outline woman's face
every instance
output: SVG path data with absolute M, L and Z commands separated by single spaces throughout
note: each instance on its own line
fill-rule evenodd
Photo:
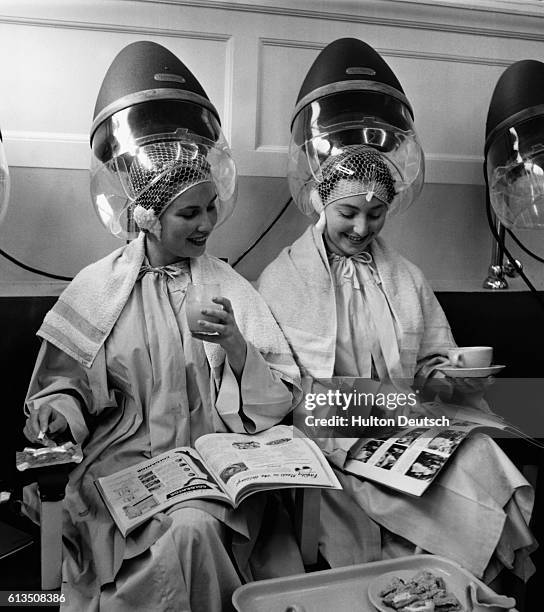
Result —
M 159 219 L 162 227 L 160 241 L 153 234 L 148 234 L 148 256 L 152 265 L 157 266 L 170 264 L 183 258 L 192 258 L 200 256 L 205 252 L 206 242 L 217 221 L 216 194 L 213 184 L 209 183 L 203 183 L 190 188 L 179 196 L 169 205 Z
M 353 195 L 331 202 L 325 209 L 326 224 L 325 237 L 329 249 L 334 253 L 345 256 L 355 255 L 367 249 L 372 241 L 379 233 L 383 227 L 386 219 L 387 207 L 382 201 L 374 197 L 368 202 L 364 195 Z

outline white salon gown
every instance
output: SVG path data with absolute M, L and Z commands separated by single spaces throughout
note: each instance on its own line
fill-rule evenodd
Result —
M 190 610 L 197 612 L 217 612 L 230 609 L 231 592 L 241 584 L 241 573 L 247 579 L 302 572 L 302 564 L 285 522 L 279 521 L 271 546 L 253 566 L 249 559 L 260 528 L 265 505 L 274 502 L 265 494 L 254 495 L 235 510 L 216 502 L 193 501 L 179 504 L 156 516 L 125 539 L 116 528 L 94 485 L 95 479 L 142 461 L 175 446 L 191 445 L 203 434 L 219 431 L 257 432 L 276 424 L 291 410 L 292 394 L 278 372 L 270 368 L 257 349 L 248 343 L 247 358 L 239 384 L 226 361 L 217 384 L 212 377 L 202 342 L 193 338 L 188 329 L 184 309 L 185 288 L 191 277 L 187 261 L 163 269 L 144 269 L 108 339 L 89 370 L 46 342 L 42 345 L 26 402 L 30 408 L 49 403 L 67 418 L 74 438 L 83 444 L 85 459 L 72 471 L 65 499 L 65 553 L 63 590 L 67 600 L 65 610 L 149 611 Z M 275 516 L 284 517 L 279 509 Z
M 490 581 L 503 566 L 511 568 L 525 580 L 535 571 L 528 555 L 536 546 L 528 527 L 533 503 L 533 492 L 524 478 L 498 446 L 487 436 L 476 434 L 465 441 L 438 477 L 421 497 L 408 496 L 335 469 L 345 491 L 324 491 L 322 497 L 320 550 L 331 565 L 335 567 L 409 554 L 424 550 L 454 559 L 478 576 Z M 379 308 L 379 303 L 370 304 L 366 298 L 369 282 L 381 283 L 372 265 L 330 253 L 329 258 L 331 274 L 334 281 L 338 327 L 334 375 L 385 379 L 388 369 L 383 356 L 385 351 L 391 360 L 391 346 L 382 348 L 384 333 L 379 340 L 374 321 L 378 318 L 381 322 L 388 309 L 384 294 L 380 312 L 373 316 L 373 309 Z

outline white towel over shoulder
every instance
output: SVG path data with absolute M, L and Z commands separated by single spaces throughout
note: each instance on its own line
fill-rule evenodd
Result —
M 328 378 L 333 376 L 337 330 L 336 308 L 334 290 L 329 264 L 320 233 L 311 225 L 300 238 L 281 252 L 278 256 L 263 272 L 258 283 L 258 288 L 282 329 L 304 374 L 308 374 L 315 378 Z M 418 368 L 418 362 L 433 355 L 446 355 L 448 349 L 455 345 L 448 322 L 431 288 L 418 268 L 384 243 L 379 237 L 372 244 L 372 253 L 385 295 L 395 321 L 403 377 L 411 379 Z
M 46 316 L 37 334 L 89 368 L 116 322 L 132 291 L 145 256 L 145 238 L 142 233 L 136 240 L 83 269 L 72 281 Z M 231 300 L 237 323 L 246 340 L 252 343 L 265 357 L 267 361 L 285 373 L 293 380 L 298 379 L 298 371 L 287 343 L 264 301 L 251 285 L 227 264 L 216 258 L 206 254 L 190 260 L 192 282 L 220 282 L 225 296 Z M 220 345 L 205 343 L 206 352 L 211 368 L 217 367 L 224 360 L 224 353 Z

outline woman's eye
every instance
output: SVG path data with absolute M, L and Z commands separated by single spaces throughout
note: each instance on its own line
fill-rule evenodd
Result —
M 179 216 L 184 219 L 189 219 L 193 218 L 197 215 L 197 211 L 190 211 L 192 212 L 188 212 L 180 213 Z
M 351 213 L 345 213 L 339 212 L 340 216 L 347 219 L 351 219 L 353 218 L 353 214 Z

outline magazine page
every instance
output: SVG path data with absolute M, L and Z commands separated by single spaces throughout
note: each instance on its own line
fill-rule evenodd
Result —
M 314 442 L 304 437 L 293 427 L 280 425 L 255 435 L 229 433 L 204 435 L 196 441 L 195 445 L 212 473 L 220 480 L 225 489 L 237 504 L 254 491 L 276 488 L 301 487 L 342 488 L 322 453 Z
M 230 501 L 205 466 L 195 449 L 183 447 L 164 453 L 144 462 L 97 480 L 96 484 L 120 531 L 125 535 L 156 513 L 167 508 L 175 503 L 196 498 L 209 498 Z
M 423 493 L 434 479 L 465 437 L 473 430 L 482 426 L 465 420 L 451 418 L 448 426 L 420 427 L 410 427 L 397 431 L 394 436 L 361 439 L 350 451 L 348 460 L 344 467 L 346 471 L 412 495 L 419 496 Z

